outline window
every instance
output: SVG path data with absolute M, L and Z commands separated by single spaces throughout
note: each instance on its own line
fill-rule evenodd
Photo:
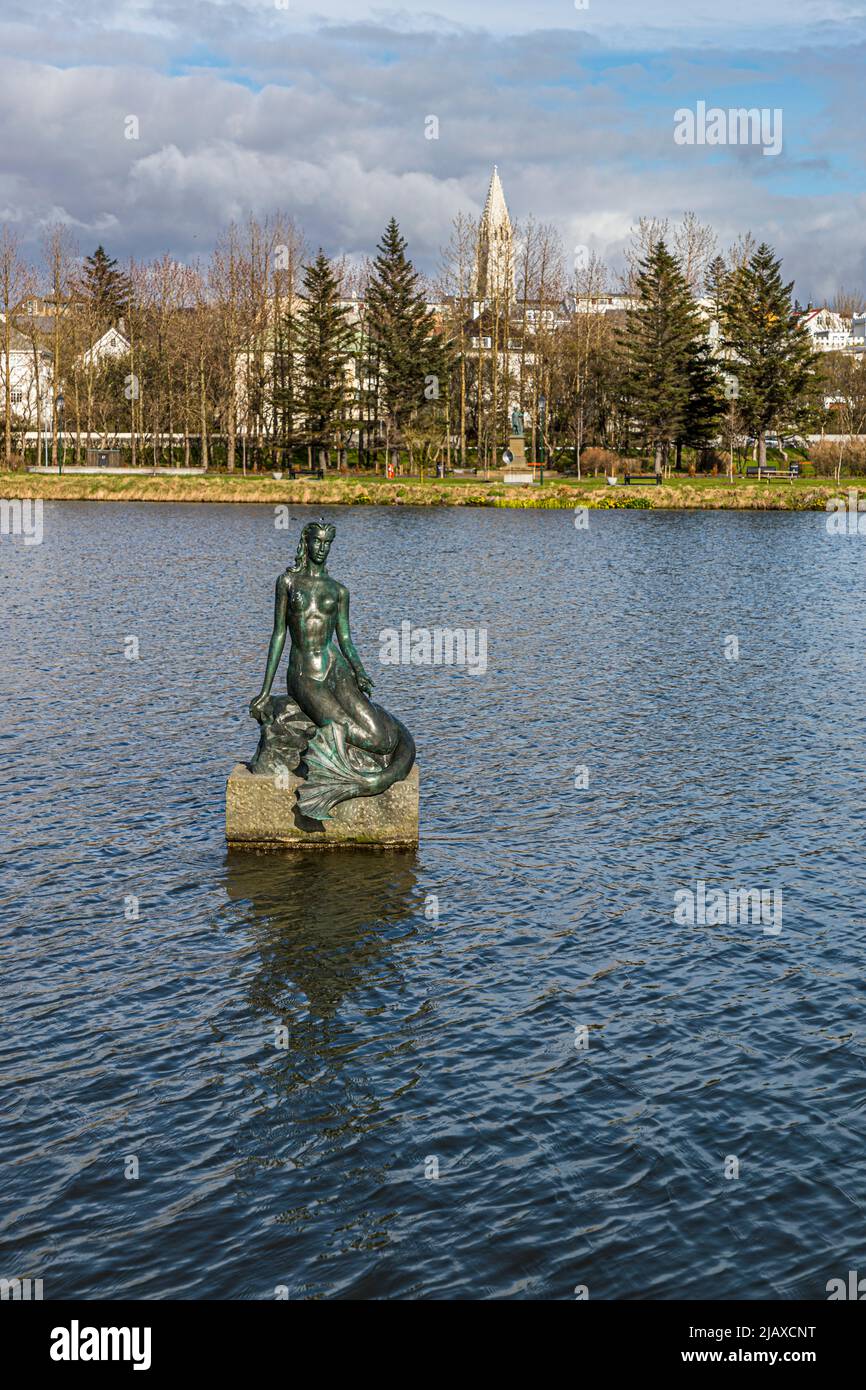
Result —
M 12 388 L 10 393 L 11 399 L 11 403 L 14 405 L 19 405 L 23 402 L 24 396 L 23 388 Z

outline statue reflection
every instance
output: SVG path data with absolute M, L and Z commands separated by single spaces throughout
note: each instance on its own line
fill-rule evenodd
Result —
M 423 903 L 417 881 L 415 852 L 353 852 L 266 854 L 228 853 L 226 859 L 226 888 L 231 901 L 248 906 L 247 917 L 261 960 L 249 996 L 254 1009 L 283 1021 L 291 1033 L 297 1034 L 300 1018 L 307 1019 L 304 1029 L 320 1023 L 326 1031 L 350 995 L 374 992 L 378 1003 L 401 987 L 397 945 L 423 921 Z
M 427 929 L 414 852 L 337 852 L 254 855 L 228 852 L 225 887 L 253 951 L 241 946 L 238 961 L 253 1012 L 261 1017 L 264 1047 L 250 1056 L 249 1089 L 254 1101 L 244 1135 L 243 1181 L 257 1181 L 256 1200 L 268 1207 L 275 1225 L 290 1238 L 293 1262 L 309 1257 L 312 1262 L 321 1256 L 317 1233 L 323 1210 L 340 1210 L 343 1249 L 368 1242 L 367 1196 L 355 1210 L 359 1183 L 379 1181 L 393 1159 L 389 1125 L 382 1126 L 384 1114 L 396 1120 L 419 1078 L 421 1063 L 415 1049 L 416 1036 L 427 1020 L 400 966 L 417 934 Z M 377 1241 L 383 1237 L 385 1214 L 377 1212 Z

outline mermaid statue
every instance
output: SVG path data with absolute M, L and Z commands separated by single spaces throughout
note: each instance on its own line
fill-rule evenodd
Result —
M 415 741 L 403 723 L 369 698 L 373 687 L 352 640 L 349 621 L 349 591 L 327 573 L 327 559 L 336 528 L 320 519 L 303 527 L 294 564 L 277 577 L 274 620 L 262 690 L 250 705 L 250 714 L 261 726 L 261 737 L 250 770 L 271 775 L 296 771 L 304 779 L 297 788 L 298 806 L 302 815 L 321 822 L 329 818 L 336 804 L 353 798 L 376 796 L 410 774 L 415 758 Z M 271 688 L 285 645 L 287 629 L 291 638 L 287 672 L 288 697 L 272 697 Z

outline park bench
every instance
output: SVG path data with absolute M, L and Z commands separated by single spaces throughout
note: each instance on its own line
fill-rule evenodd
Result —
M 657 474 L 635 473 L 625 472 L 624 477 L 624 484 L 629 485 L 634 483 L 641 484 L 655 484 L 660 485 L 662 481 L 662 474 Z
M 746 467 L 746 476 L 760 479 L 773 480 L 790 480 L 801 476 L 801 467 L 799 463 L 794 463 L 785 468 L 780 469 L 774 466 L 767 466 L 751 465 Z

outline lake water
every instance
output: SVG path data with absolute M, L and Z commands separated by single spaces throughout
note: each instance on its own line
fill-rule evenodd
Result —
M 308 508 L 291 508 L 291 530 L 276 530 L 270 507 L 46 503 L 41 546 L 3 537 L 2 954 L 0 1276 L 43 1278 L 45 1298 L 271 1299 L 282 1285 L 292 1297 L 528 1298 L 677 1299 L 824 1299 L 826 1280 L 866 1268 L 866 1128 L 863 1003 L 866 662 L 866 539 L 827 536 L 823 514 L 596 512 L 583 532 L 568 512 L 335 508 L 330 572 L 351 585 L 353 634 L 383 702 L 415 732 L 423 787 L 419 853 L 229 857 L 224 846 L 224 778 L 257 741 L 246 707 L 262 681 L 276 573 L 291 561 Z M 380 665 L 378 631 L 402 623 L 487 629 L 488 670 Z M 781 932 L 751 922 L 677 922 L 674 907 L 698 881 L 727 890 L 756 888 L 782 895 Z

